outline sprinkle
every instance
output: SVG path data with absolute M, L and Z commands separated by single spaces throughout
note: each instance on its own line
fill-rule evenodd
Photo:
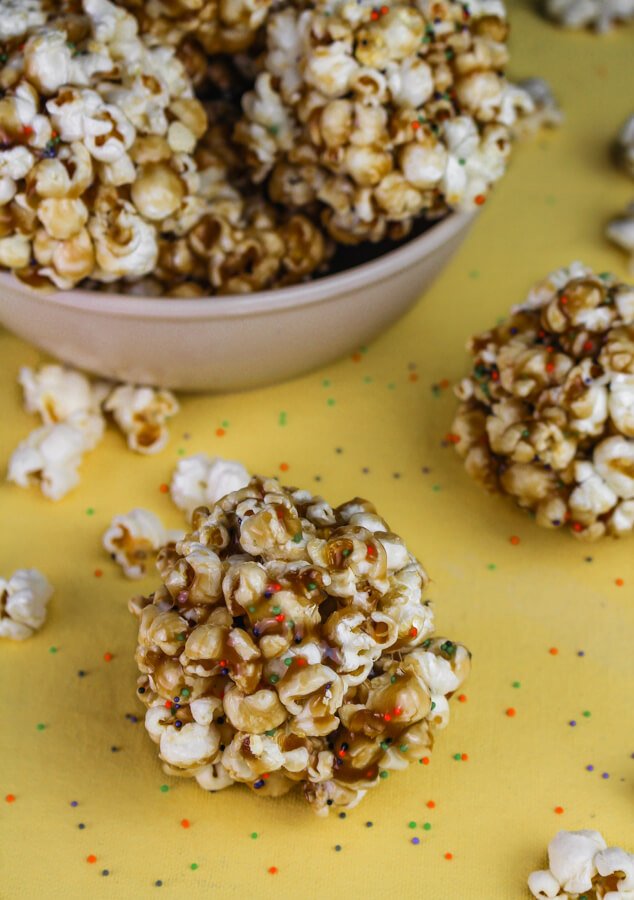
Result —
M 38 723 L 36 727 L 38 731 L 44 730 L 45 726 L 43 723 Z
M 432 827 L 430 823 L 427 822 L 423 824 L 423 829 L 428 831 Z
M 464 753 L 462 753 L 461 756 L 461 760 L 463 761 L 467 761 L 468 759 L 468 754 Z
M 557 806 L 554 811 L 555 811 L 556 814 L 562 814 L 564 811 L 563 807 Z
M 373 822 L 371 821 L 367 821 L 365 824 L 367 828 L 373 827 Z
M 113 657 L 113 656 L 110 652 L 106 652 L 104 655 L 104 660 L 107 662 L 111 661 Z
M 160 791 L 163 792 L 167 792 L 169 789 L 168 785 L 164 784 L 160 786 Z
M 88 863 L 93 864 L 95 863 L 97 859 L 95 855 L 92 854 L 87 857 L 87 861 Z
M 159 486 L 159 491 L 162 493 L 167 493 L 169 489 L 169 486 L 164 483 Z
M 289 464 L 284 462 L 282 463 L 281 463 L 279 467 L 281 471 L 286 472 L 289 468 Z
M 221 437 L 225 435 L 226 433 L 225 429 L 221 427 L 216 430 L 216 435 L 219 437 Z
M 466 695 L 462 694 L 458 697 L 459 702 L 466 702 L 467 699 Z
M 387 771 L 383 771 L 379 774 L 382 779 L 386 779 L 388 777 L 388 773 Z
M 273 684 L 275 684 L 280 680 L 278 675 L 274 674 L 273 673 L 270 677 L 269 675 L 269 681 Z
M 11 803 L 13 803 L 15 800 L 15 796 L 12 794 L 7 794 L 5 798 L 6 802 Z
M 192 870 L 196 870 L 198 868 L 198 864 L 197 863 L 193 863 L 190 865 L 190 869 Z
M 190 823 L 189 820 L 185 819 L 184 818 L 181 822 L 182 827 L 184 828 L 188 828 L 190 827 Z
M 485 201 L 486 198 L 482 195 L 478 195 L 473 199 L 475 199 L 475 203 L 478 205 L 482 205 Z
M 435 808 L 435 802 L 430 800 L 427 804 L 427 807 L 431 809 Z
M 506 715 L 509 717 L 511 717 L 515 716 L 516 712 L 514 708 L 508 708 L 506 711 Z
M 157 880 L 155 883 L 156 886 L 162 886 L 163 882 L 161 880 Z
M 79 677 L 84 677 L 86 673 L 85 672 L 84 670 L 79 670 L 77 674 L 78 674 Z
M 78 826 L 79 829 L 81 830 L 85 829 L 85 824 L 83 823 L 79 823 Z
M 520 688 L 521 684 L 519 681 L 516 681 L 512 683 L 512 687 L 515 688 Z
M 256 832 L 252 832 L 250 836 L 253 839 L 257 839 L 258 837 L 258 833 Z
M 429 757 L 423 757 L 422 759 L 421 757 L 420 763 L 425 764 L 423 765 L 428 765 L 430 761 Z
M 445 853 L 445 859 L 448 860 L 452 860 L 453 858 L 453 854 L 449 852 L 447 853 Z
M 459 761 L 461 758 L 461 754 L 459 753 L 455 753 L 453 758 L 455 759 L 453 760 Z
M 552 655 L 557 655 L 558 653 L 558 648 L 554 647 L 552 647 L 551 649 L 550 647 L 549 653 Z
M 107 876 L 110 874 L 109 871 L 110 870 L 105 869 L 101 871 L 102 876 Z
M 587 718 L 591 716 L 591 712 L 589 711 L 584 711 L 583 714 L 583 716 Z
M 268 871 L 269 871 L 270 874 L 276 874 L 278 870 L 277 867 L 273 866 L 271 866 Z
M 571 720 L 569 723 L 569 725 L 573 727 L 577 724 L 575 720 Z
M 594 766 L 590 764 L 586 766 L 587 771 L 593 772 L 592 771 L 594 770 Z
M 411 839 L 411 843 L 415 845 L 417 845 L 421 842 L 420 841 L 418 837 L 415 837 Z
M 603 773 L 602 774 L 602 778 L 606 779 L 609 778 L 609 773 L 605 772 Z
M 516 545 L 518 545 L 520 541 L 519 537 L 515 536 L 512 536 L 510 539 L 510 543 L 515 546 Z
M 78 806 L 78 802 L 76 801 L 71 801 L 70 805 L 72 806 L 70 807 L 76 807 Z
M 341 845 L 335 845 L 334 849 L 338 852 L 341 851 L 342 848 Z
M 623 586 L 624 582 L 623 579 L 619 578 L 618 577 L 615 581 L 615 584 L 618 586 Z
M 417 824 L 415 821 L 410 821 L 408 825 L 409 828 L 412 829 L 416 828 Z
M 103 571 L 99 569 L 96 569 L 94 572 L 94 577 L 100 578 L 103 574 Z

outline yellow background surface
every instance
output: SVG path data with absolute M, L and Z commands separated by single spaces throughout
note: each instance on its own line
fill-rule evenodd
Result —
M 284 385 L 237 396 L 183 396 L 167 449 L 154 459 L 132 455 L 114 429 L 83 464 L 81 485 L 59 504 L 9 484 L 0 485 L 0 571 L 6 578 L 18 567 L 38 567 L 56 587 L 45 629 L 24 645 L 3 640 L 0 655 L 3 716 L 0 727 L 0 897 L 5 898 L 334 898 L 453 900 L 525 900 L 527 873 L 544 865 L 547 842 L 559 828 L 597 828 L 611 842 L 634 850 L 634 734 L 632 709 L 634 610 L 633 540 L 584 545 L 566 534 L 542 531 L 516 509 L 469 482 L 453 449 L 441 446 L 456 405 L 450 389 L 432 386 L 457 380 L 467 369 L 464 340 L 493 323 L 523 297 L 531 281 L 576 258 L 626 277 L 625 258 L 601 238 L 603 223 L 631 200 L 632 184 L 610 164 L 608 144 L 631 109 L 634 96 L 634 26 L 603 36 L 564 33 L 540 20 L 528 6 L 511 3 L 513 77 L 548 77 L 567 114 L 566 126 L 518 148 L 507 176 L 496 189 L 463 249 L 412 313 L 356 357 Z M 152 509 L 172 528 L 182 519 L 158 486 L 168 481 L 179 454 L 201 451 L 241 459 L 248 468 L 324 494 L 333 505 L 357 494 L 368 497 L 426 565 L 439 633 L 466 642 L 474 654 L 474 670 L 447 730 L 439 733 L 431 763 L 393 774 L 344 818 L 318 819 L 297 795 L 271 802 L 238 787 L 210 796 L 191 781 L 164 776 L 142 722 L 143 709 L 135 695 L 136 622 L 125 609 L 129 594 L 152 589 L 156 579 L 128 583 L 101 548 L 101 536 L 112 516 L 138 505 Z M 20 364 L 38 365 L 40 353 L 0 331 L 0 469 L 36 422 L 22 410 L 16 378 Z

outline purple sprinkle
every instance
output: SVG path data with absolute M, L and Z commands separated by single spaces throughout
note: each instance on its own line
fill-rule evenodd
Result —
M 576 724 L 577 724 L 575 720 L 571 720 L 569 723 L 570 726 L 576 726 Z
M 422 473 L 425 474 L 429 473 L 429 471 L 430 471 L 428 467 L 423 467 L 422 469 Z
M 587 771 L 591 771 L 590 772 L 594 771 L 594 767 L 593 765 L 589 765 L 586 767 Z
M 262 788 L 264 785 L 264 780 L 260 779 L 253 784 L 254 789 L 258 790 Z
M 415 837 L 411 839 L 411 843 L 415 845 L 417 845 L 421 842 L 420 841 L 418 837 Z
M 584 652 L 585 651 L 578 651 L 578 656 L 583 657 L 585 655 Z
M 69 804 L 73 807 L 75 807 L 79 804 L 78 803 L 77 801 L 71 801 L 71 804 Z
M 602 778 L 607 779 L 609 778 L 609 773 L 605 772 L 603 773 L 602 774 Z

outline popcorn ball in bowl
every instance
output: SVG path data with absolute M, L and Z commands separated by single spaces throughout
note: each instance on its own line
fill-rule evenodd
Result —
M 462 402 L 452 427 L 454 443 L 470 475 L 490 490 L 510 495 L 520 507 L 532 513 L 537 523 L 548 528 L 565 528 L 581 539 L 594 540 L 606 534 L 618 537 L 634 530 L 634 288 L 605 273 L 598 275 L 580 263 L 573 263 L 533 286 L 523 304 L 514 308 L 511 317 L 495 328 L 471 339 L 467 347 L 474 358 L 474 370 L 455 390 Z
M 262 796 L 281 796 L 300 783 L 307 802 L 322 816 L 332 807 L 352 807 L 391 770 L 401 769 L 432 751 L 436 731 L 449 723 L 449 699 L 468 675 L 471 656 L 463 645 L 435 635 L 433 610 L 423 596 L 427 580 L 424 570 L 369 502 L 356 499 L 334 509 L 307 491 L 281 487 L 276 480 L 255 478 L 246 487 L 227 495 L 210 509 L 201 506 L 193 514 L 192 533 L 159 554 L 160 587 L 149 597 L 134 597 L 129 608 L 140 620 L 136 658 L 139 668 L 138 695 L 147 708 L 145 724 L 168 774 L 195 778 L 204 790 L 217 791 L 239 781 Z

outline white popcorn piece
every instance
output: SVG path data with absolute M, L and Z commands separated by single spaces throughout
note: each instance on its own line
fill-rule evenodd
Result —
M 250 476 L 246 469 L 240 462 L 219 457 L 209 457 L 202 453 L 179 460 L 170 485 L 171 497 L 176 506 L 184 511 L 189 521 L 194 510 L 200 506 L 211 506 L 224 496 L 246 486 L 249 482 Z
M 604 440 L 596 446 L 593 456 L 595 468 L 606 484 L 617 496 L 623 499 L 634 499 L 634 441 L 620 436 L 613 436 Z
M 514 136 L 528 137 L 532 136 L 542 128 L 555 128 L 560 126 L 565 118 L 556 100 L 550 85 L 545 79 L 535 77 L 521 80 L 517 83 L 517 87 L 526 92 L 529 96 L 533 105 L 533 111 L 522 114 L 513 125 L 512 129 Z
M 69 421 L 73 414 L 81 412 L 99 414 L 101 402 L 103 398 L 104 383 L 97 382 L 94 386 L 89 379 L 77 370 L 52 363 L 35 370 L 27 366 L 21 367 L 18 380 L 24 391 L 24 406 L 28 413 L 39 413 L 45 425 Z
M 634 178 L 634 113 L 625 122 L 618 136 L 616 149 L 619 161 L 624 170 Z
M 160 452 L 167 443 L 169 436 L 165 422 L 179 411 L 179 406 L 175 396 L 169 391 L 156 389 L 149 387 L 139 387 L 129 384 L 117 386 L 104 401 L 104 410 L 111 413 L 118 426 L 127 437 L 128 446 L 137 453 L 152 454 Z
M 17 640 L 23 640 L 29 637 L 44 624 L 47 613 L 47 605 L 53 593 L 53 588 L 42 574 L 34 569 L 19 569 L 7 580 L 0 578 L 0 637 L 7 637 Z
M 146 573 L 148 560 L 155 560 L 157 551 L 165 545 L 179 541 L 184 537 L 184 531 L 167 531 L 154 513 L 141 508 L 135 508 L 125 515 L 114 515 L 110 526 L 103 536 L 103 546 L 113 558 L 117 564 L 121 566 L 126 577 L 133 579 L 143 577 Z
M 628 263 L 630 272 L 634 273 L 634 203 L 631 203 L 626 209 L 624 214 L 611 220 L 606 226 L 605 231 L 607 237 L 615 244 L 623 250 L 629 255 Z
M 626 21 L 634 17 L 634 0 L 544 0 L 544 12 L 549 18 L 566 28 L 577 29 L 592 26 L 595 31 L 600 33 L 610 30 L 615 23 Z
M 549 843 L 548 852 L 550 870 L 532 872 L 528 878 L 528 887 L 534 897 L 548 900 L 552 898 L 576 900 L 582 894 L 589 900 L 634 900 L 634 855 L 618 847 L 608 847 L 600 832 L 589 830 L 569 832 L 561 830 Z
M 78 469 L 84 453 L 93 448 L 102 435 L 104 427 L 103 417 L 80 411 L 72 414 L 67 422 L 45 425 L 34 430 L 14 451 L 9 461 L 7 479 L 23 487 L 38 485 L 45 496 L 52 500 L 59 500 L 79 483 Z
M 29 29 L 44 24 L 46 17 L 43 11 L 41 0 L 0 0 L 0 41 L 7 41 L 24 35 Z

